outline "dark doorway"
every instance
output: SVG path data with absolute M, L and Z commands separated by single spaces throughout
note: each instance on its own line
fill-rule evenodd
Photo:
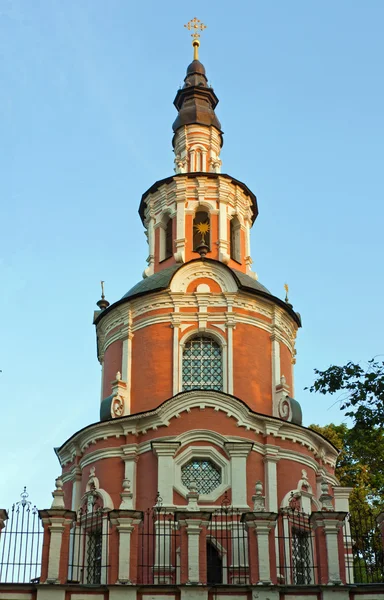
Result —
M 207 543 L 207 581 L 208 585 L 214 585 L 223 583 L 222 568 L 222 560 L 220 555 L 218 551 L 212 543 L 209 540 Z

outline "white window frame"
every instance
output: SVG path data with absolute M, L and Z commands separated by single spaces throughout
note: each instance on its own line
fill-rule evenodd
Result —
M 220 485 L 208 494 L 199 494 L 199 501 L 204 502 L 215 502 L 226 490 L 230 488 L 230 462 L 212 446 L 189 446 L 174 459 L 174 471 L 175 475 L 174 484 L 174 488 L 181 496 L 185 498 L 189 492 L 188 488 L 182 483 L 181 474 L 182 467 L 187 463 L 195 459 L 203 459 L 212 461 L 221 471 L 222 481 Z
M 185 334 L 179 341 L 179 354 L 178 361 L 175 361 L 174 366 L 175 371 L 178 367 L 178 377 L 177 375 L 179 392 L 183 391 L 182 371 L 183 353 L 185 344 L 191 339 L 197 337 L 205 337 L 210 338 L 220 345 L 222 353 L 222 381 L 223 385 L 222 392 L 227 393 L 228 391 L 228 361 L 227 342 L 225 338 L 217 332 L 210 329 L 202 328 L 198 328 Z M 186 390 L 185 393 L 194 391 L 197 392 L 200 390 Z

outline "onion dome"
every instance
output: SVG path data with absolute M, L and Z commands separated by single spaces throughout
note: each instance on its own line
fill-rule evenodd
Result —
M 196 58 L 188 67 L 183 87 L 178 91 L 174 101 L 174 104 L 179 113 L 173 125 L 173 131 L 176 132 L 180 127 L 191 124 L 198 124 L 208 126 L 213 126 L 221 132 L 221 125 L 214 111 L 219 101 L 212 87 L 209 86 L 206 75 L 205 66 Z

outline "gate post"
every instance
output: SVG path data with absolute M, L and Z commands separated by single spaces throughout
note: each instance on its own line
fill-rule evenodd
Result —
M 325 583 L 330 584 L 342 584 L 340 564 L 340 554 L 339 533 L 343 526 L 347 513 L 343 512 L 329 511 L 324 510 L 320 512 L 313 512 L 311 516 L 311 521 L 315 529 L 319 528 L 323 531 L 325 538 L 326 561 L 328 574 Z M 318 545 L 318 548 L 322 546 Z
M 139 511 L 124 509 L 109 511 L 109 517 L 111 524 L 115 526 L 118 533 L 119 540 L 118 545 L 118 564 L 117 583 L 124 584 L 136 583 L 138 567 L 137 562 L 138 536 L 136 525 L 140 524 L 143 519 L 143 513 Z
M 69 549 L 69 532 L 70 526 L 76 518 L 76 512 L 65 509 L 64 502 L 64 493 L 62 489 L 62 479 L 56 478 L 56 490 L 51 494 L 54 498 L 50 509 L 39 510 L 39 515 L 42 521 L 44 528 L 43 554 L 41 582 L 50 583 L 63 583 L 67 580 Z
M 276 581 L 276 577 L 274 573 L 271 579 L 271 565 L 276 565 L 275 554 L 275 546 L 274 542 L 271 538 L 270 532 L 275 529 L 278 513 L 264 512 L 252 512 L 244 513 L 244 519 L 249 530 L 254 530 L 257 544 L 258 568 L 257 583 L 262 584 L 270 584 Z
M 200 511 L 195 511 L 190 511 L 176 512 L 175 517 L 181 526 L 185 526 L 188 540 L 188 581 L 185 583 L 192 584 L 200 584 L 202 579 L 200 567 L 200 564 L 205 564 L 206 550 L 201 547 L 200 542 L 200 534 L 204 526 L 206 526 L 211 517 L 211 512 L 202 510 Z

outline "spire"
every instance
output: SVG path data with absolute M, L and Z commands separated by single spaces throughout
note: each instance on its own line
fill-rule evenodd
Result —
M 111 304 L 105 299 L 104 288 L 104 281 L 101 281 L 101 299 L 97 302 L 97 306 L 102 310 L 105 310 Z
M 184 80 L 184 86 L 178 91 L 174 101 L 174 104 L 179 113 L 173 125 L 173 131 L 175 132 L 182 126 L 193 124 L 198 124 L 208 126 L 213 126 L 221 132 L 221 125 L 215 114 L 214 110 L 219 101 L 213 90 L 209 85 L 204 66 L 199 60 L 199 56 L 198 52 L 200 44 L 198 30 L 203 31 L 206 27 L 202 22 L 195 17 L 184 26 L 189 30 L 193 30 L 191 36 L 193 39 L 192 43 L 194 54 L 192 63 L 188 66 L 186 76 Z

